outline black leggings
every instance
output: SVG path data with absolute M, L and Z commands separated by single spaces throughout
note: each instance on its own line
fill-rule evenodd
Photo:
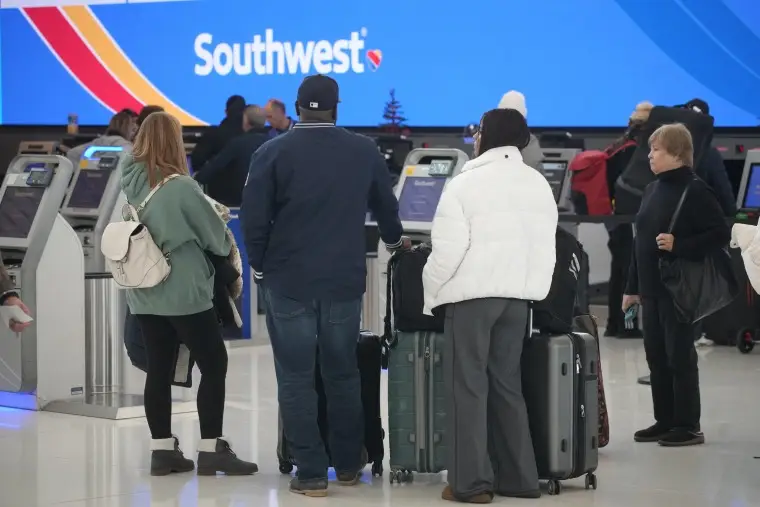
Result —
M 172 437 L 171 424 L 171 386 L 178 344 L 182 342 L 188 347 L 202 375 L 197 396 L 197 405 L 202 439 L 214 439 L 222 436 L 225 395 L 225 384 L 228 361 L 227 353 L 215 313 L 212 309 L 201 313 L 182 316 L 137 315 L 144 339 L 148 362 L 147 375 L 144 393 L 145 413 L 153 439 L 163 439 Z

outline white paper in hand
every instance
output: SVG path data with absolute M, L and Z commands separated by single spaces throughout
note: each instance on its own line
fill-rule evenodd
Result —
M 20 307 L 13 305 L 7 306 L 0 306 L 0 318 L 2 318 L 3 323 L 6 327 L 10 327 L 10 321 L 12 320 L 21 323 L 27 323 L 33 321 L 33 318 L 25 313 Z

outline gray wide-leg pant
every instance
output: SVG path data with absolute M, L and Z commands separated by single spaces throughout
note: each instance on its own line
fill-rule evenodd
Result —
M 539 488 L 537 471 L 526 407 L 522 392 L 520 364 L 524 340 L 528 329 L 529 307 L 527 301 L 496 298 L 465 301 L 448 305 L 446 312 L 445 331 L 444 371 L 447 404 L 447 437 L 449 441 L 448 482 L 457 498 L 466 499 L 484 492 L 511 494 L 534 491 Z

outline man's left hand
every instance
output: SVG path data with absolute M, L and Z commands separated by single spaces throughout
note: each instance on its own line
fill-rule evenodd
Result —
M 668 234 L 662 233 L 656 237 L 657 244 L 659 249 L 670 252 L 672 251 L 674 243 L 674 237 L 672 234 Z
M 28 308 L 21 299 L 15 296 L 9 296 L 4 302 L 4 306 L 17 306 L 26 314 L 31 316 L 30 310 Z M 10 329 L 17 333 L 22 331 L 31 325 L 31 322 L 23 323 L 11 320 L 9 324 Z

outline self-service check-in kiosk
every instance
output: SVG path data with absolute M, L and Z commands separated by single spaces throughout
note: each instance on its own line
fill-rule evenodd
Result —
M 58 151 L 59 143 L 55 141 L 22 141 L 19 145 L 18 155 L 30 155 L 34 154 L 41 155 L 49 155 L 54 154 Z
M 0 325 L 0 405 L 35 410 L 68 411 L 67 406 L 82 402 L 85 386 L 84 265 L 81 242 L 70 225 L 59 213 L 73 170 L 72 163 L 63 157 L 52 155 L 23 155 L 15 158 L 11 163 L 0 190 L 0 253 L 18 292 L 35 319 L 30 326 L 19 335 Z
M 551 187 L 560 213 L 571 213 L 574 211 L 571 199 L 571 174 L 569 170 L 569 163 L 582 151 L 577 149 L 543 149 L 543 160 L 542 162 L 544 174 Z
M 760 150 L 749 150 L 747 154 L 737 197 L 737 209 L 739 210 L 736 217 L 739 222 L 749 224 L 756 225 L 760 216 Z
M 434 148 L 413 149 L 405 160 L 400 179 L 395 191 L 399 204 L 399 216 L 402 222 L 405 235 L 410 237 L 414 244 L 429 242 L 433 221 L 438 204 L 445 187 L 451 179 L 458 175 L 469 158 L 464 152 L 458 149 Z M 382 333 L 382 322 L 385 316 L 387 272 L 387 266 L 390 254 L 382 243 L 378 247 L 377 258 L 368 261 L 368 274 L 368 278 L 366 298 L 377 298 L 377 303 L 365 300 L 364 309 L 365 314 L 372 308 L 377 308 L 376 312 L 364 318 L 364 327 L 376 333 Z M 367 226 L 375 226 L 375 222 L 370 219 Z

